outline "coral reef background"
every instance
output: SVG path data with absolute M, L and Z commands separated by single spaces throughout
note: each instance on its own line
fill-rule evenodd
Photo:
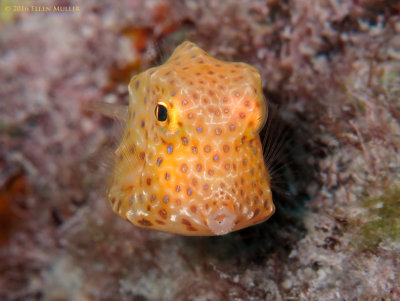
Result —
M 2 0 L 0 8 L 0 300 L 400 300 L 400 7 L 398 1 L 382 0 L 335 1 L 331 0 L 245 0 L 208 1 L 204 0 L 158 0 L 14 1 Z M 105 197 L 108 167 L 103 164 L 115 141 L 115 127 L 112 120 L 87 108 L 90 102 L 127 103 L 127 81 L 132 75 L 162 62 L 182 40 L 191 40 L 218 58 L 248 62 L 261 70 L 266 98 L 279 108 L 281 122 L 287 124 L 290 141 L 277 183 L 283 185 L 277 195 L 277 212 L 272 219 L 261 225 L 221 237 L 183 237 L 136 228 L 114 215 Z M 32 11 L 32 7 L 50 7 L 51 11 Z M 61 7 L 64 11 L 54 11 L 54 6 Z

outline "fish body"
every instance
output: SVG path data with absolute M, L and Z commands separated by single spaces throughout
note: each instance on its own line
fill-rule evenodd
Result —
M 270 176 L 264 164 L 262 146 L 258 134 L 267 117 L 267 108 L 263 94 L 260 73 L 249 64 L 224 62 L 214 58 L 191 42 L 183 42 L 163 65 L 149 69 L 133 77 L 129 85 L 130 99 L 123 136 L 116 153 L 115 163 L 108 196 L 113 209 L 116 213 L 136 226 L 177 234 L 202 236 L 221 235 L 263 222 L 274 213 L 270 184 Z

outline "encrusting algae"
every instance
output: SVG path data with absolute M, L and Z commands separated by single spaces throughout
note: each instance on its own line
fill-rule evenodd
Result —
M 214 58 L 191 42 L 185 42 L 176 48 L 171 57 L 162 65 L 148 70 L 132 78 L 129 86 L 130 98 L 123 138 L 116 152 L 116 160 L 109 190 L 109 199 L 115 212 L 133 224 L 142 227 L 176 234 L 201 236 L 226 234 L 267 220 L 274 212 L 270 184 L 270 176 L 265 166 L 261 142 L 258 134 L 267 117 L 267 108 L 262 91 L 262 85 L 259 72 L 249 64 L 224 62 Z

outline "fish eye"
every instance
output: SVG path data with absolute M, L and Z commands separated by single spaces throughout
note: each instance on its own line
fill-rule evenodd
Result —
M 158 121 L 163 122 L 167 120 L 168 115 L 167 108 L 165 104 L 160 102 L 160 103 L 157 104 L 155 110 L 155 115 Z

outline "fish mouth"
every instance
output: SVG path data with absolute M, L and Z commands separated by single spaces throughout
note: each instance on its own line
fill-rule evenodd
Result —
M 207 223 L 210 230 L 216 235 L 223 235 L 228 233 L 231 232 L 235 225 L 236 215 L 236 214 L 225 208 L 221 208 L 221 209 L 209 214 L 207 218 Z

